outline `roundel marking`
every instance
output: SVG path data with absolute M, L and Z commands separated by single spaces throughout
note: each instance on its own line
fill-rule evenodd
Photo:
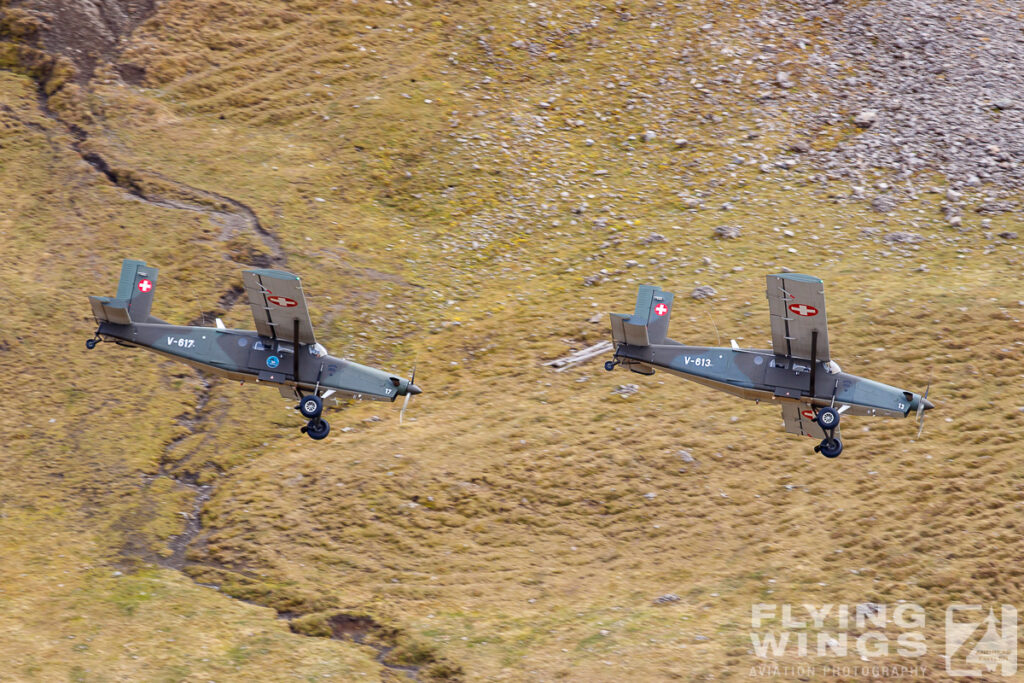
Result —
M 266 300 L 277 306 L 289 308 L 297 306 L 297 302 L 295 300 L 279 295 L 275 295 L 273 296 L 268 296 Z
M 808 317 L 817 315 L 819 310 L 814 307 L 804 304 L 790 304 L 788 308 L 790 311 L 798 315 Z
M 270 368 L 276 368 L 280 363 L 280 359 L 274 355 L 270 355 L 266 360 L 266 365 Z
M 658 303 L 654 308 L 654 312 L 659 316 L 663 316 L 667 314 L 668 310 L 668 306 L 663 303 Z
M 152 282 L 148 279 L 143 279 L 139 281 L 137 286 L 140 292 L 146 293 L 150 291 L 153 287 Z

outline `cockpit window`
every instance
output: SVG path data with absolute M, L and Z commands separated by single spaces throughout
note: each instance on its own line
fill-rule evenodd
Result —
M 315 343 L 309 347 L 309 353 L 315 357 L 320 358 L 329 355 L 325 347 L 319 343 Z
M 831 360 L 825 365 L 826 371 L 830 374 L 837 374 L 842 372 L 840 367 L 835 361 Z

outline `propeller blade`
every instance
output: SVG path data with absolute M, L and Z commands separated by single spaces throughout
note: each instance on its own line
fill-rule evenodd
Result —
M 924 416 L 927 404 L 927 397 L 930 390 L 930 379 L 922 396 L 917 412 L 917 416 L 919 424 L 919 430 L 917 436 L 918 440 L 923 432 Z
M 404 420 L 404 415 L 412 396 L 414 392 L 409 390 L 415 387 L 415 381 L 416 367 L 414 364 L 406 393 L 400 413 L 399 420 L 399 424 L 402 425 Z
M 405 412 L 411 398 L 411 394 L 407 392 L 400 412 L 399 421 L 400 426 L 403 422 Z

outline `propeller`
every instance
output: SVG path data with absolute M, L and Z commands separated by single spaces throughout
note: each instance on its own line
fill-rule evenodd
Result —
M 411 399 L 412 395 L 421 393 L 420 388 L 415 385 L 415 379 L 416 367 L 414 366 L 411 375 L 402 407 L 400 413 L 399 420 L 400 426 L 403 422 L 405 412 Z
M 919 404 L 917 411 L 917 416 L 919 424 L 919 429 L 917 437 L 919 439 L 923 431 L 924 417 L 924 412 L 933 407 L 933 404 L 927 401 L 927 397 L 930 390 L 930 378 L 928 384 Z

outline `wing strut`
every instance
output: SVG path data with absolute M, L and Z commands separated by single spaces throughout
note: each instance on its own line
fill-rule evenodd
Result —
M 299 390 L 299 330 L 300 322 L 298 318 L 294 318 L 293 337 L 293 367 L 296 389 Z
M 811 336 L 811 351 L 810 388 L 810 395 L 813 400 L 815 396 L 816 363 L 818 331 L 813 329 Z

